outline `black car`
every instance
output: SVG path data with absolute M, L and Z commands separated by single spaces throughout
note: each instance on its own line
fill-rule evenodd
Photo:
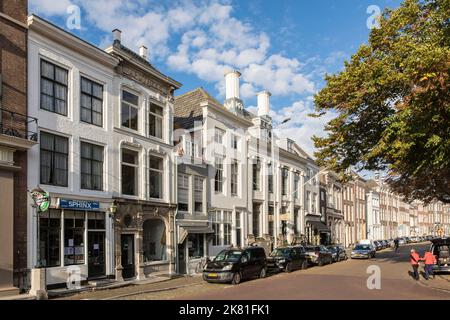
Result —
M 445 238 L 439 238 L 431 240 L 432 243 L 430 251 L 436 256 L 437 264 L 433 266 L 433 271 L 437 273 L 445 272 L 446 273 L 450 272 L 450 237 Z
M 337 262 L 345 260 L 348 258 L 345 250 L 342 246 L 334 245 L 329 245 L 331 246 L 327 246 L 328 252 L 329 250 L 332 254 L 333 262 Z
M 357 244 L 353 249 L 351 253 L 351 258 L 354 259 L 358 259 L 362 258 L 369 259 L 374 258 L 376 254 L 376 250 L 374 246 L 369 244 Z
M 208 282 L 228 283 L 239 284 L 242 280 L 256 277 L 263 278 L 266 276 L 267 268 L 267 264 L 265 252 L 263 248 L 254 246 L 243 249 L 234 249 L 232 248 L 223 250 L 210 262 L 206 266 L 203 272 L 203 279 Z
M 295 247 L 284 247 L 275 249 L 270 255 L 267 259 L 267 265 L 268 271 L 280 271 L 291 272 L 295 270 L 302 269 L 306 269 L 308 265 L 308 260 L 306 256 L 304 248 L 299 246 Z
M 325 246 L 321 245 L 319 246 L 307 246 L 305 247 L 306 255 L 309 259 L 309 263 L 315 265 L 322 266 L 326 264 L 330 264 L 333 263 L 333 259 L 332 254 Z

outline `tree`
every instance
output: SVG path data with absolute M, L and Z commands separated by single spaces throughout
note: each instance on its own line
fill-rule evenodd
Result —
M 343 72 L 326 76 L 326 85 L 315 97 L 316 113 L 312 116 L 319 117 L 332 110 L 338 115 L 325 126 L 326 138 L 312 137 L 318 150 L 315 154 L 319 164 L 341 173 L 352 167 L 362 170 L 387 171 L 389 185 L 408 200 L 418 199 L 427 202 L 439 200 L 450 204 L 450 81 L 449 77 L 450 63 L 450 0 L 405 0 L 398 9 L 385 11 L 380 18 L 380 28 L 371 30 L 368 44 L 363 44 L 345 65 Z

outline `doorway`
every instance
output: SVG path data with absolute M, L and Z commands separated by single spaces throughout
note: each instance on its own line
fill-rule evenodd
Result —
M 122 275 L 124 279 L 129 279 L 135 277 L 135 266 L 134 239 L 134 235 L 130 234 L 121 234 L 121 263 L 123 268 Z
M 105 252 L 105 232 L 99 231 L 88 231 L 88 274 L 89 278 L 103 277 L 106 275 Z

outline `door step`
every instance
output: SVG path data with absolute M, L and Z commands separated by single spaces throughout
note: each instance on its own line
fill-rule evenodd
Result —
M 1 298 L 5 298 L 9 296 L 16 296 L 20 294 L 20 290 L 17 288 L 0 288 L 0 296 Z

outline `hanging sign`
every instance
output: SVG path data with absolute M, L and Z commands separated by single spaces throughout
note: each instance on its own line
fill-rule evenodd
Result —
M 31 196 L 39 212 L 45 212 L 49 209 L 50 205 L 50 197 L 49 193 L 39 187 L 34 189 L 31 192 Z

